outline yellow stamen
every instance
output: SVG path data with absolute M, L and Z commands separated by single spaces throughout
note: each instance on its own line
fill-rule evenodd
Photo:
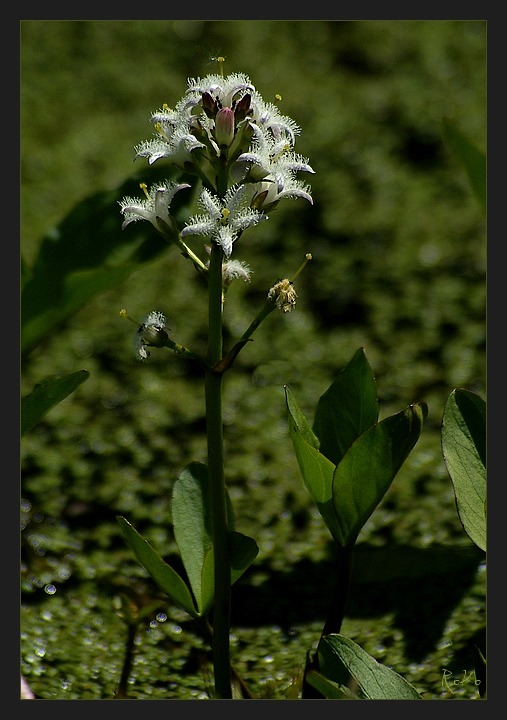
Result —
M 225 64 L 225 57 L 221 56 L 218 56 L 216 59 L 220 66 L 220 73 L 222 77 L 224 76 L 223 67 L 224 62 Z
M 144 193 L 146 197 L 149 201 L 152 201 L 148 192 L 146 183 L 140 183 L 140 189 L 143 190 Z
M 287 143 L 284 145 L 281 150 L 271 156 L 273 162 L 275 162 L 279 160 L 282 155 L 290 150 L 290 145 Z
M 227 223 L 228 216 L 230 215 L 230 211 L 226 208 L 225 207 L 222 211 L 222 217 L 221 224 L 224 225 Z
M 282 100 L 282 96 L 280 94 L 276 93 L 274 97 L 275 97 L 275 101 L 280 102 Z

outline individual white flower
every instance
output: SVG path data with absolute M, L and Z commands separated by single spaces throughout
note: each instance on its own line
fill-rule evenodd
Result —
M 145 360 L 151 355 L 146 347 L 164 347 L 168 339 L 166 321 L 165 315 L 159 311 L 152 311 L 144 318 L 135 335 L 133 340 L 134 348 L 137 358 L 141 360 Z
M 157 160 L 161 158 L 166 158 L 180 169 L 185 169 L 187 163 L 193 163 L 192 152 L 197 149 L 206 147 L 189 130 L 184 124 L 179 124 L 169 132 L 163 130 L 162 126 L 158 127 L 158 135 L 153 139 L 141 143 L 135 147 L 136 157 L 147 157 L 149 164 L 153 164 Z
M 248 206 L 246 199 L 246 185 L 235 185 L 229 189 L 222 200 L 206 189 L 202 190 L 199 200 L 199 206 L 205 212 L 190 218 L 185 228 L 181 232 L 181 237 L 194 234 L 206 236 L 218 243 L 222 247 L 225 257 L 229 258 L 232 252 L 233 243 L 244 230 L 267 218 L 264 214 L 255 209 Z
M 290 137 L 290 146 L 294 146 L 296 136 L 300 134 L 301 130 L 299 126 L 289 117 L 281 114 L 277 106 L 272 103 L 265 102 L 259 93 L 255 91 L 252 96 L 252 123 L 262 130 L 269 130 L 275 139 L 283 135 Z
M 302 182 L 293 176 L 290 172 L 285 173 L 277 172 L 278 177 L 273 179 L 267 178 L 263 181 L 253 184 L 247 186 L 250 199 L 250 206 L 260 211 L 266 213 L 274 209 L 281 199 L 286 198 L 302 198 L 313 204 L 310 186 Z
M 144 184 L 140 184 L 145 193 L 145 199 L 133 198 L 128 196 L 119 201 L 121 212 L 124 216 L 124 220 L 122 224 L 122 229 L 132 222 L 140 220 L 148 220 L 157 230 L 161 230 L 158 220 L 162 220 L 165 225 L 172 225 L 169 213 L 170 206 L 175 194 L 182 189 L 192 187 L 186 183 L 179 184 L 172 181 L 167 181 L 156 185 L 152 186 L 149 192 Z
M 239 155 L 236 161 L 237 166 L 244 168 L 244 179 L 255 182 L 263 179 L 272 174 L 281 190 L 281 183 L 277 180 L 286 178 L 287 174 L 294 174 L 298 172 L 306 172 L 314 174 L 313 168 L 308 164 L 308 160 L 301 155 L 291 151 L 290 138 L 284 134 L 274 137 L 254 126 L 254 139 L 249 150 Z

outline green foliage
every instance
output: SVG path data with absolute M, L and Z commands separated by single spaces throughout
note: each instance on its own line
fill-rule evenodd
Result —
M 123 536 L 139 561 L 163 592 L 190 615 L 195 618 L 199 618 L 199 612 L 195 605 L 189 589 L 185 582 L 175 570 L 161 558 L 151 546 L 132 526 L 125 518 L 118 516 L 118 520 Z
M 325 677 L 335 683 L 346 696 L 351 692 L 359 699 L 368 700 L 421 700 L 421 696 L 411 684 L 393 670 L 379 663 L 351 639 L 338 634 L 332 634 L 321 639 L 318 648 L 320 667 Z M 310 680 L 317 689 L 325 689 L 317 684 Z
M 209 479 L 206 465 L 193 462 L 182 471 L 174 485 L 173 494 L 172 511 L 175 537 L 201 617 L 206 614 L 212 605 L 214 594 L 213 553 L 211 526 L 211 516 L 209 500 Z M 232 506 L 227 495 L 228 513 L 228 523 L 231 545 L 231 585 L 237 580 L 254 560 L 258 552 L 258 548 L 254 540 L 235 532 Z
M 367 361 L 364 349 L 360 348 L 318 401 L 313 428 L 314 433 L 319 439 L 319 449 L 335 466 L 339 464 L 345 454 L 354 441 L 366 430 L 376 423 L 378 418 L 378 402 L 375 378 Z
M 313 432 L 297 405 L 292 393 L 286 388 L 290 433 L 305 485 L 326 523 L 333 537 L 340 547 L 351 547 L 355 544 L 358 534 L 381 500 L 419 438 L 427 408 L 424 403 L 410 405 L 407 409 L 376 423 L 378 406 L 372 373 L 363 351 L 359 350 L 319 401 Z
M 441 432 L 443 457 L 453 485 L 458 515 L 465 531 L 476 545 L 485 551 L 487 542 L 486 521 L 486 403 L 478 394 L 462 389 L 456 389 L 449 395 L 444 409 Z
M 124 537 L 139 561 L 153 579 L 168 596 L 195 619 L 205 617 L 213 604 L 214 596 L 214 571 L 209 498 L 209 479 L 206 465 L 195 462 L 186 467 L 179 476 L 174 486 L 172 509 L 174 533 L 188 579 L 189 584 L 155 552 L 149 543 L 122 517 L 117 518 Z M 258 547 L 254 540 L 234 530 L 233 513 L 229 498 L 227 497 L 230 546 L 231 550 L 231 584 L 235 583 L 255 559 L 258 553 Z
M 85 370 L 81 370 L 71 374 L 54 378 L 47 378 L 36 386 L 31 393 L 21 399 L 21 436 L 32 429 L 48 411 L 63 400 L 89 378 L 89 372 Z
M 486 210 L 487 198 L 487 179 L 486 156 L 469 137 L 458 128 L 456 123 L 447 118 L 443 118 L 443 129 L 444 137 L 454 155 L 461 162 L 465 169 L 473 192 L 484 211 Z

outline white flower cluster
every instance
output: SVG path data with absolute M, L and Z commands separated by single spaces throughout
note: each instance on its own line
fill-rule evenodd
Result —
M 265 102 L 245 74 L 235 73 L 224 77 L 213 73 L 204 78 L 188 79 L 188 90 L 173 109 L 165 105 L 152 115 L 155 137 L 136 146 L 136 157 L 146 157 L 150 164 L 163 157 L 185 172 L 197 175 L 204 184 L 198 203 L 203 213 L 190 218 L 180 236 L 205 235 L 220 245 L 226 258 L 230 257 L 235 241 L 245 229 L 267 218 L 266 213 L 275 208 L 281 198 L 303 198 L 312 204 L 311 189 L 296 177 L 298 172 L 314 173 L 307 159 L 295 153 L 293 148 L 300 129 L 292 119 L 281 114 L 275 104 Z M 139 219 L 149 220 L 161 233 L 174 227 L 170 214 L 170 205 L 174 195 L 189 184 L 164 183 L 145 191 L 146 199 L 125 198 L 119 203 L 124 217 L 123 227 Z M 224 167 L 227 175 L 224 182 Z

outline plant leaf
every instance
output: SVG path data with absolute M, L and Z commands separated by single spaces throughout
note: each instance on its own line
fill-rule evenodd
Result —
M 321 397 L 318 402 L 313 429 L 320 442 L 319 449 L 334 465 L 338 465 L 345 453 L 355 440 L 367 429 L 376 423 L 378 418 L 378 404 L 376 383 L 362 347 L 354 355 L 350 362 L 338 375 L 332 384 Z
M 486 209 L 487 203 L 487 170 L 486 155 L 465 135 L 459 130 L 454 122 L 448 118 L 443 118 L 443 132 L 444 138 L 453 154 L 463 165 L 467 174 L 473 192 L 484 210 Z
M 243 574 L 256 558 L 258 553 L 258 548 L 257 544 L 253 539 L 238 532 L 232 531 L 229 535 L 231 546 L 231 585 L 235 583 Z M 201 614 L 205 615 L 212 606 L 214 598 L 214 561 L 213 546 L 211 546 L 204 558 L 202 572 L 201 593 Z
M 289 414 L 290 424 L 294 426 L 297 431 L 306 444 L 315 449 L 318 450 L 320 445 L 318 438 L 310 426 L 306 418 L 301 411 L 297 404 L 293 395 L 288 386 L 285 387 L 286 402 Z
M 213 586 L 202 588 L 202 581 L 209 582 L 209 573 L 203 576 L 204 561 L 212 546 L 211 517 L 209 503 L 208 471 L 206 464 L 194 462 L 190 464 L 181 472 L 174 485 L 172 500 L 172 512 L 175 538 L 200 614 L 208 603 L 206 598 L 213 597 Z
M 360 531 L 385 494 L 403 463 L 419 438 L 427 408 L 425 404 L 413 404 L 403 411 L 387 418 L 366 430 L 351 446 L 334 472 L 332 493 L 335 510 L 343 536 L 342 543 L 349 546 L 354 544 Z
M 235 531 L 230 532 L 231 554 L 231 584 L 234 584 L 245 571 L 253 562 L 257 556 L 259 549 L 255 540 L 250 537 Z
M 195 619 L 201 615 L 196 608 L 190 591 L 184 580 L 180 577 L 178 573 L 159 556 L 151 546 L 133 527 L 124 517 L 117 516 L 117 520 L 120 526 L 123 536 L 140 563 L 165 594 Z
M 78 387 L 89 378 L 90 373 L 86 370 L 81 370 L 64 376 L 47 378 L 36 386 L 31 393 L 21 399 L 21 435 L 32 429 L 48 411 L 63 400 L 69 395 Z
M 318 451 L 318 440 L 314 434 L 300 410 L 290 390 L 287 386 L 285 390 L 288 410 L 289 431 L 304 484 L 310 496 L 315 503 L 333 537 L 339 544 L 343 544 L 343 534 L 334 509 L 332 498 L 332 483 L 335 465 Z
M 343 689 L 356 694 L 359 699 L 376 700 L 419 700 L 423 699 L 416 689 L 400 675 L 391 669 L 379 663 L 351 639 L 339 634 L 332 634 L 324 637 L 319 641 L 318 650 L 320 669 L 323 675 Z
M 320 673 L 314 670 L 310 670 L 305 676 L 305 680 L 313 687 L 317 690 L 327 699 L 349 700 L 354 699 L 358 699 L 357 696 L 344 687 L 340 687 L 338 683 L 332 681 Z
M 209 480 L 207 464 L 195 462 L 188 465 L 179 476 L 173 488 L 172 510 L 175 539 L 179 549 L 200 614 L 204 615 L 212 605 L 214 597 L 214 569 L 211 527 L 211 516 L 209 500 Z M 254 540 L 233 530 L 234 522 L 232 506 L 228 495 L 226 496 L 229 534 L 231 546 L 231 585 L 240 577 L 257 556 L 258 548 Z
M 450 394 L 445 405 L 442 422 L 441 435 L 443 457 L 453 485 L 458 515 L 465 531 L 474 543 L 485 552 L 487 543 L 486 518 L 486 402 L 476 394 L 462 389 L 455 389 Z

